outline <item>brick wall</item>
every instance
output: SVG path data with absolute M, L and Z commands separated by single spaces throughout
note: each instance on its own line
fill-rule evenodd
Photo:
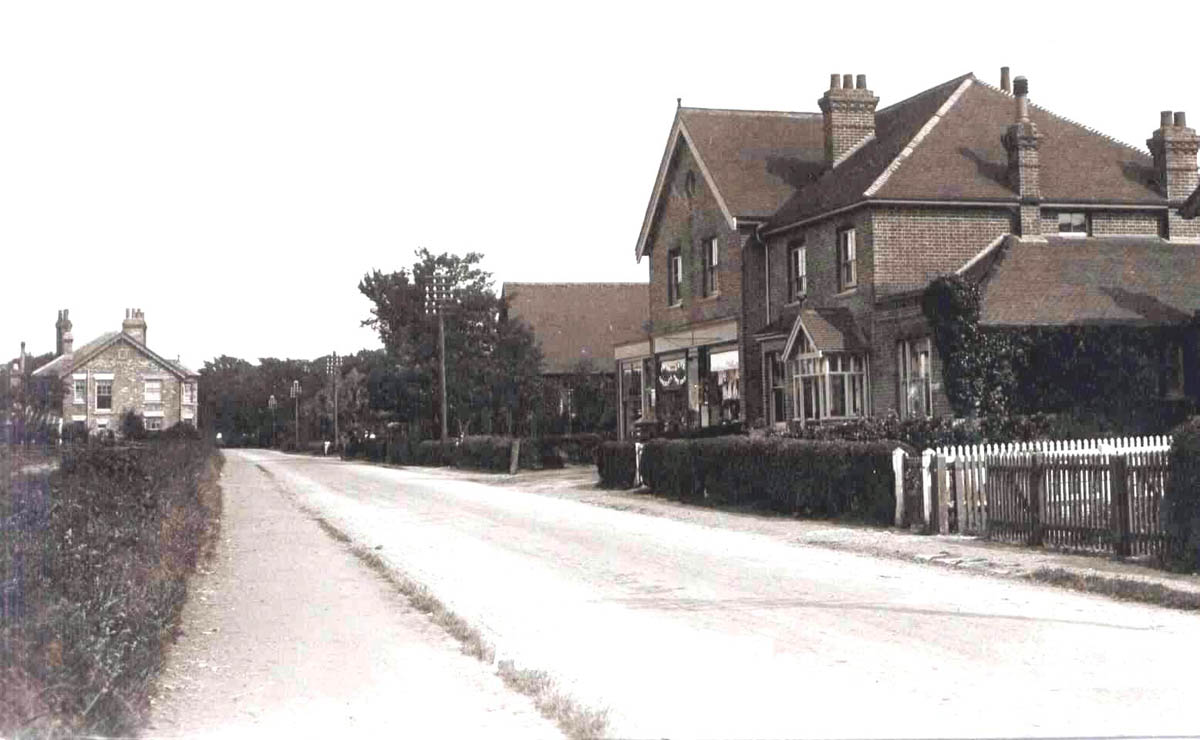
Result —
M 1171 209 L 1168 216 L 1167 231 L 1169 238 L 1174 241 L 1193 242 L 1200 242 L 1200 219 L 1183 219 L 1177 209 Z
M 879 297 L 922 288 L 938 276 L 955 271 L 1001 235 L 1013 231 L 1013 212 L 1006 209 L 926 208 L 883 207 L 875 209 L 873 217 L 873 244 L 875 284 L 875 294 Z
M 1159 213 L 1130 211 L 1110 212 L 1098 211 L 1091 214 L 1092 234 L 1096 236 L 1136 235 L 1159 236 L 1162 231 L 1162 217 Z M 1053 227 L 1044 233 L 1052 234 L 1057 232 L 1057 217 Z
M 65 390 L 63 411 L 64 423 L 71 423 L 74 416 L 86 414 L 89 429 L 96 430 L 98 421 L 108 418 L 108 429 L 119 431 L 122 413 L 130 409 L 144 416 L 148 410 L 145 400 L 145 380 L 150 379 L 161 379 L 161 394 L 162 428 L 166 429 L 181 420 L 181 380 L 173 372 L 124 342 L 117 342 L 65 377 Z M 111 413 L 103 414 L 96 407 L 96 373 L 113 373 L 113 396 Z M 74 373 L 87 373 L 87 402 L 83 405 L 74 404 Z

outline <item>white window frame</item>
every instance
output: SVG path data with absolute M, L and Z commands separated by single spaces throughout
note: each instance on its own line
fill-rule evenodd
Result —
M 799 355 L 794 364 L 793 387 L 794 407 L 793 418 L 803 424 L 812 422 L 845 420 L 866 417 L 869 413 L 869 371 L 868 358 L 865 353 L 837 352 L 817 352 Z M 840 379 L 841 398 L 845 413 L 837 415 L 833 413 L 835 390 L 835 378 Z
M 680 249 L 676 248 L 668 251 L 667 260 L 668 306 L 679 306 L 682 302 L 682 254 Z
M 196 395 L 197 387 L 195 382 L 189 382 L 191 381 L 182 383 L 182 403 L 185 405 L 197 405 Z
M 76 405 L 85 405 L 87 402 L 87 389 L 88 383 L 86 378 L 74 377 L 72 382 L 73 388 L 73 403 Z
M 162 404 L 163 383 L 163 379 L 152 379 L 148 378 L 143 380 L 143 400 L 145 404 Z M 152 386 L 157 387 L 157 392 L 151 393 Z
M 767 400 L 768 416 L 772 424 L 786 423 L 787 419 L 786 410 L 786 398 L 788 382 L 787 375 L 787 364 L 782 357 L 782 350 L 764 352 L 765 374 L 768 380 L 767 387 Z M 775 395 L 778 391 L 783 400 L 781 412 L 776 414 L 776 400 Z
M 856 228 L 850 227 L 837 231 L 837 249 L 839 286 L 841 290 L 848 290 L 857 286 L 856 244 Z
M 717 271 L 719 264 L 719 241 L 717 237 L 712 237 L 705 240 L 703 244 L 704 282 L 704 297 L 718 296 L 719 290 Z
M 1086 211 L 1058 211 L 1057 214 L 1059 236 L 1075 238 L 1083 238 L 1088 236 L 1090 232 L 1090 220 Z M 1077 216 L 1082 222 L 1082 229 L 1077 231 L 1074 227 Z M 1067 217 L 1067 224 L 1068 230 L 1063 231 L 1064 221 L 1064 217 Z
M 163 417 L 159 416 L 146 416 L 144 419 L 144 426 L 147 431 L 161 431 L 163 428 Z
M 933 357 L 930 337 L 902 339 L 897 346 L 899 406 L 902 418 L 929 418 L 933 417 L 932 376 Z M 926 409 L 923 417 L 914 400 L 914 393 Z M 914 357 L 916 361 L 914 368 Z
M 105 379 L 98 376 L 95 383 L 95 407 L 97 411 L 103 413 L 113 411 L 113 401 L 115 393 L 114 380 L 110 378 Z M 110 404 L 106 407 L 100 406 L 100 400 L 101 396 L 100 391 L 102 385 L 107 385 L 109 390 L 108 398 Z
M 802 244 L 793 244 L 788 246 L 787 263 L 788 279 L 787 283 L 788 295 L 788 303 L 796 303 L 807 294 L 807 271 L 806 246 Z

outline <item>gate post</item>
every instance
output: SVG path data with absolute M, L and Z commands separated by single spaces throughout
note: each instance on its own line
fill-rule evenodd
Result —
M 1031 522 L 1031 528 L 1029 538 L 1029 545 L 1040 546 L 1044 543 L 1044 535 L 1042 521 L 1042 500 L 1043 496 L 1042 483 L 1042 477 L 1044 468 L 1042 456 L 1038 451 L 1031 454 L 1031 461 L 1029 485 L 1029 507 Z
M 965 470 L 963 448 L 959 448 L 953 468 L 955 499 L 955 515 L 956 533 L 961 534 L 967 534 L 968 526 L 965 497 Z
M 905 453 L 902 448 L 897 447 L 892 454 L 892 465 L 894 477 L 895 509 L 894 525 L 898 528 L 903 527 L 904 523 L 905 510 L 904 467 Z
M 933 533 L 932 496 L 931 465 L 933 450 L 927 449 L 922 453 L 921 460 L 922 470 L 921 479 L 922 483 L 923 525 L 924 533 Z
M 936 509 L 935 513 L 936 521 L 936 534 L 949 534 L 949 514 L 948 505 L 949 501 L 948 478 L 945 455 L 940 453 L 936 455 Z
M 1123 454 L 1117 454 L 1110 457 L 1112 523 L 1115 554 L 1124 557 L 1129 556 L 1131 551 L 1130 534 L 1130 522 L 1127 477 L 1127 457 Z

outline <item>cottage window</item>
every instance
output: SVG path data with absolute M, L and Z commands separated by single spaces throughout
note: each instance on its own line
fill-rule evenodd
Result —
M 786 421 L 785 395 L 786 391 L 786 366 L 780 352 L 770 352 L 765 355 L 769 381 L 768 386 L 770 393 L 769 411 L 771 423 L 778 423 Z
M 931 351 L 929 337 L 902 341 L 898 344 L 897 351 L 898 360 L 901 414 L 905 418 L 925 418 L 932 415 Z
M 679 248 L 668 251 L 667 264 L 667 282 L 668 304 L 673 306 L 681 303 L 681 295 L 680 291 L 683 273 L 682 268 L 682 259 Z
M 162 389 L 162 381 L 157 379 L 152 380 L 146 380 L 144 383 L 144 402 L 148 404 L 156 404 L 161 403 Z
M 192 405 L 196 404 L 196 384 L 192 382 L 183 383 L 183 398 L 182 403 Z
M 842 291 L 856 286 L 857 282 L 856 257 L 856 231 L 852 228 L 843 230 L 838 232 L 838 248 L 839 286 Z
M 1058 224 L 1058 231 L 1060 235 L 1069 236 L 1086 236 L 1088 232 L 1088 227 L 1087 216 L 1085 212 L 1060 212 L 1057 214 Z
M 803 244 L 793 244 L 788 247 L 788 303 L 795 302 L 805 295 L 807 291 L 806 258 L 806 250 Z
M 703 248 L 703 262 L 704 272 L 703 276 L 704 296 L 714 296 L 718 291 L 717 275 L 719 242 L 716 237 L 705 240 Z
M 109 380 L 98 380 L 96 384 L 96 408 L 102 410 L 112 410 L 112 391 L 113 381 Z
M 163 417 L 146 417 L 144 420 L 144 426 L 147 431 L 161 431 L 163 427 Z
M 74 397 L 72 401 L 76 404 L 86 404 L 87 394 L 87 381 L 84 379 L 78 379 L 73 382 Z
M 793 383 L 797 417 L 805 421 L 862 417 L 865 413 L 866 358 L 860 354 L 838 352 L 803 355 L 797 360 L 797 370 Z

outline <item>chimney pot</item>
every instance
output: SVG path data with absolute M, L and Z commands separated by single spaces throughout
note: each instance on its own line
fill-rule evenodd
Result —
M 1174 114 L 1174 125 L 1177 127 L 1187 127 L 1186 118 L 1186 113 L 1183 111 L 1175 111 Z
M 866 74 L 858 74 L 856 78 L 856 89 L 866 89 L 867 87 Z
M 1001 66 L 1001 89 L 1005 92 L 1011 94 L 1012 90 L 1011 87 L 1010 68 L 1007 66 Z
M 1160 112 L 1160 127 L 1170 127 L 1173 123 L 1173 111 L 1165 110 Z
M 845 89 L 852 89 L 853 85 L 853 74 L 843 74 L 842 87 Z
M 1028 95 L 1028 80 L 1023 76 L 1017 76 L 1013 82 L 1013 93 L 1018 97 L 1024 97 Z
M 830 89 L 832 90 L 841 88 L 841 77 L 836 73 L 832 73 L 830 80 Z

